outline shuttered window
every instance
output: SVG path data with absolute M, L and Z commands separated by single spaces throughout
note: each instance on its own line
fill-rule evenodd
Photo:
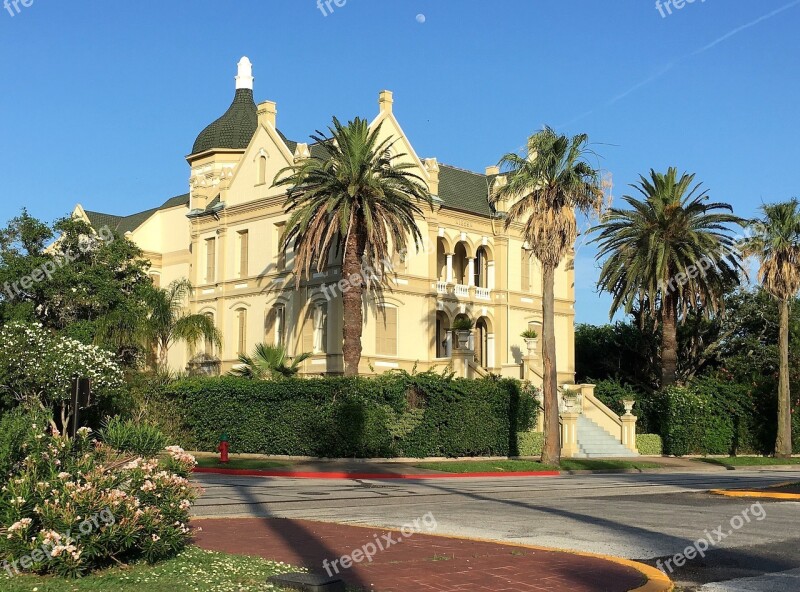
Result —
M 274 246 L 276 253 L 276 266 L 277 272 L 283 272 L 286 268 L 286 252 L 281 247 L 281 241 L 282 235 L 285 229 L 285 223 L 280 223 L 275 225 Z
M 521 289 L 524 293 L 530 291 L 530 276 L 531 262 L 530 253 L 525 248 L 521 248 Z
M 237 354 L 241 355 L 247 353 L 247 337 L 246 333 L 247 313 L 243 308 L 237 311 L 238 336 L 237 349 Z
M 314 322 L 313 315 L 314 307 L 309 306 L 306 312 L 304 319 L 302 331 L 302 353 L 314 353 Z
M 248 277 L 249 273 L 249 232 L 246 230 L 238 232 L 239 248 L 239 276 L 243 278 Z
M 398 309 L 391 307 L 381 307 L 378 311 L 377 320 L 376 343 L 376 352 L 378 355 L 397 356 L 397 327 Z
M 214 283 L 215 281 L 216 246 L 216 238 L 211 238 L 205 240 L 206 250 L 206 283 Z

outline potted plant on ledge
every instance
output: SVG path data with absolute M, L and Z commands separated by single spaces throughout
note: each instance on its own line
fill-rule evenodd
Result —
M 522 333 L 521 332 L 521 337 L 525 340 L 527 347 L 528 355 L 534 355 L 537 347 L 538 341 L 538 332 L 533 329 L 528 329 Z
M 460 317 L 455 319 L 452 325 L 452 331 L 456 334 L 457 345 L 458 349 L 468 349 L 471 334 L 473 327 L 473 322 L 471 319 L 464 317 Z

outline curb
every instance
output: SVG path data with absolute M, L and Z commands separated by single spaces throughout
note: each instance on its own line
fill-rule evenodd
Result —
M 417 480 L 450 479 L 509 477 L 560 477 L 562 472 L 556 471 L 524 472 L 510 473 L 512 472 L 456 473 L 393 474 L 388 473 L 330 472 L 282 471 L 212 468 L 195 467 L 192 473 L 203 474 L 213 474 L 237 476 L 304 479 L 357 480 Z
M 736 498 L 749 498 L 768 499 L 788 501 L 796 501 L 800 502 L 800 494 L 780 493 L 774 493 L 762 491 L 745 491 L 723 490 L 710 490 L 709 493 L 722 496 Z

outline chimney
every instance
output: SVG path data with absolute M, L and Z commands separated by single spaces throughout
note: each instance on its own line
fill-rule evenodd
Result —
M 379 96 L 380 113 L 392 113 L 393 109 L 393 92 L 386 90 L 382 90 Z
M 276 122 L 277 110 L 276 103 L 271 101 L 266 101 L 258 104 L 258 121 L 261 126 L 267 127 L 267 124 L 271 125 L 274 130 L 276 127 Z
M 485 173 L 487 177 L 496 176 L 500 175 L 500 170 L 499 166 L 494 165 L 496 166 L 490 166 L 486 167 L 486 171 Z

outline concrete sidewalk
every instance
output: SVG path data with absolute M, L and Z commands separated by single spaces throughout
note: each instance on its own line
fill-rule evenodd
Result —
M 196 534 L 196 542 L 201 548 L 229 553 L 259 556 L 304 567 L 315 573 L 325 574 L 324 561 L 333 574 L 339 569 L 339 576 L 351 587 L 378 592 L 405 592 L 414 591 L 437 592 L 485 591 L 588 592 L 626 592 L 647 585 L 648 592 L 661 592 L 671 589 L 665 577 L 652 568 L 627 562 L 612 561 L 606 558 L 483 541 L 443 537 L 421 533 L 411 534 L 379 528 L 364 527 L 300 520 L 244 518 L 240 519 L 207 519 L 193 521 L 193 526 L 203 529 Z M 375 547 L 379 541 L 384 550 L 376 550 L 371 562 L 364 559 L 349 569 L 330 567 L 333 562 L 347 556 L 357 557 L 358 551 L 371 544 Z

